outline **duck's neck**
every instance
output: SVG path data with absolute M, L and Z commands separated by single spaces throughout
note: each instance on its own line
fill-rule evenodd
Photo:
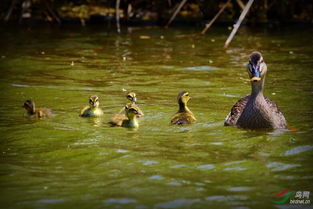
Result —
M 128 117 L 128 121 L 129 119 L 128 123 L 128 127 L 131 128 L 138 128 L 139 126 L 138 121 L 136 116 L 134 115 L 135 116 Z
M 263 96 L 263 92 L 265 79 L 264 76 L 261 81 L 257 82 L 253 82 L 252 80 L 251 85 L 251 98 L 265 97 Z
M 91 105 L 90 108 L 92 110 L 94 110 L 98 109 L 98 106 L 95 106 Z
M 30 109 L 28 109 L 28 114 L 32 115 L 35 114 L 36 110 L 34 104 L 33 107 L 32 105 Z
M 177 112 L 190 112 L 190 111 L 186 103 L 184 103 L 180 100 L 178 101 L 179 107 L 179 111 Z

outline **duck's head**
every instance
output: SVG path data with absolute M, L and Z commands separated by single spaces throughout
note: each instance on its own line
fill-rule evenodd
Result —
M 31 100 L 26 100 L 23 105 L 22 107 L 24 107 L 27 111 L 27 112 L 31 114 L 35 113 L 35 103 Z
M 143 116 L 143 114 L 139 108 L 136 105 L 128 104 L 125 107 L 125 112 L 126 116 L 130 119 L 138 117 Z
M 256 82 L 256 83 L 262 80 L 265 76 L 267 71 L 267 67 L 260 52 L 254 51 L 250 56 L 249 62 L 247 66 L 248 74 L 249 72 L 249 77 L 251 82 Z
M 189 94 L 189 92 L 184 90 L 185 91 L 182 91 L 178 94 L 177 99 L 179 104 L 183 104 L 186 105 L 191 98 Z
M 95 108 L 99 106 L 99 100 L 98 96 L 94 95 L 92 96 L 90 96 L 89 101 L 89 103 L 91 108 Z
M 133 92 L 131 92 L 127 94 L 126 97 L 130 102 L 135 103 L 137 101 L 136 94 Z

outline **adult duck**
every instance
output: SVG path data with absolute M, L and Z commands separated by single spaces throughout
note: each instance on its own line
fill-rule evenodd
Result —
M 283 114 L 278 108 L 276 104 L 268 98 L 263 95 L 265 79 L 267 71 L 267 67 L 260 52 L 253 52 L 250 56 L 249 62 L 247 66 L 247 70 L 249 75 L 251 86 L 251 94 L 244 97 L 237 101 L 226 118 L 224 125 L 227 126 L 237 126 L 242 128 L 255 129 L 269 129 L 286 128 L 287 123 Z

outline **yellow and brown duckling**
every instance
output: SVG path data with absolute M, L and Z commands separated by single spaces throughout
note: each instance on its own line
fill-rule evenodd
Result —
M 268 129 L 285 128 L 287 124 L 284 116 L 275 103 L 268 98 L 263 95 L 264 84 L 267 71 L 267 67 L 260 52 L 253 52 L 250 56 L 249 62 L 247 68 L 251 84 L 251 94 L 244 97 L 237 101 L 226 118 L 224 125 L 227 126 L 236 126 L 244 128 L 253 129 Z
M 135 104 L 137 102 L 137 98 L 135 93 L 133 92 L 129 92 L 126 96 L 126 98 L 131 102 L 129 103 Z
M 139 110 L 141 114 L 139 115 L 137 115 L 137 117 L 141 117 L 145 115 L 144 114 L 140 109 L 135 103 L 137 101 L 136 94 L 133 92 L 131 92 L 127 94 L 126 97 L 130 102 L 125 105 L 131 105 L 136 106 L 137 109 Z M 125 113 L 125 106 L 123 108 L 110 119 L 110 121 L 118 121 L 126 120 L 128 119 Z M 108 122 L 110 123 L 112 122 Z
M 101 117 L 103 114 L 103 112 L 101 108 L 99 108 L 99 100 L 98 96 L 94 95 L 89 97 L 89 106 L 87 106 L 81 110 L 80 116 L 83 117 Z
M 137 101 L 136 93 L 132 92 L 129 92 L 126 96 L 127 100 L 131 101 L 130 102 L 130 104 L 135 104 Z M 123 107 L 115 116 L 118 114 L 122 114 L 122 116 L 126 114 L 124 114 L 125 112 L 125 107 Z M 140 110 L 140 112 L 143 114 L 139 116 L 137 117 L 141 117 L 144 116 L 143 111 Z M 125 119 L 127 119 L 126 117 L 125 115 Z M 139 108 L 138 105 L 137 108 Z
M 188 101 L 192 98 L 189 96 L 189 92 L 185 91 L 183 91 L 178 94 L 177 98 L 179 106 L 179 109 L 177 113 L 173 116 L 171 120 L 171 124 L 175 124 L 179 125 L 190 124 L 194 123 L 196 120 L 195 116 L 193 114 L 190 110 L 187 105 Z
M 143 114 L 137 105 L 129 103 L 124 107 L 125 113 L 125 115 L 120 117 L 114 117 L 108 122 L 113 126 L 120 126 L 130 128 L 138 128 L 139 126 L 139 124 L 137 118 L 138 117 L 142 116 Z M 126 115 L 126 119 L 125 117 Z
M 52 112 L 51 109 L 45 107 L 37 108 L 36 109 L 34 101 L 30 100 L 26 100 L 22 107 L 24 107 L 27 111 L 26 115 L 29 117 L 36 118 L 41 118 L 50 117 L 52 116 Z

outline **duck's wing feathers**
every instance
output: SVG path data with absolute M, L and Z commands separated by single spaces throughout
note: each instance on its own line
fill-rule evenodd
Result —
M 195 122 L 196 120 L 196 118 L 192 115 L 194 114 L 188 113 L 177 113 L 172 117 L 171 122 L 171 124 L 182 125 L 187 124 L 191 124 Z
M 126 114 L 118 113 L 116 114 L 110 119 L 108 123 L 112 125 L 113 126 L 122 126 L 123 122 L 124 121 L 129 119 L 124 115 Z
M 231 109 L 230 113 L 228 115 L 225 120 L 224 125 L 225 126 L 232 126 L 236 125 L 237 121 L 239 118 L 250 97 L 250 95 L 248 95 L 238 100 Z
M 88 116 L 88 113 L 90 108 L 91 107 L 87 106 L 83 108 L 80 113 L 80 116 L 84 117 Z
M 279 128 L 283 128 L 286 127 L 287 123 L 285 118 L 283 114 L 278 107 L 278 105 L 274 102 L 268 98 L 266 97 L 264 97 L 269 107 L 275 114 L 277 118 L 276 120 L 279 124 L 278 125 Z
M 40 108 L 37 108 L 36 110 L 36 114 L 38 118 L 51 117 L 52 115 L 52 110 L 48 108 L 44 107 Z

